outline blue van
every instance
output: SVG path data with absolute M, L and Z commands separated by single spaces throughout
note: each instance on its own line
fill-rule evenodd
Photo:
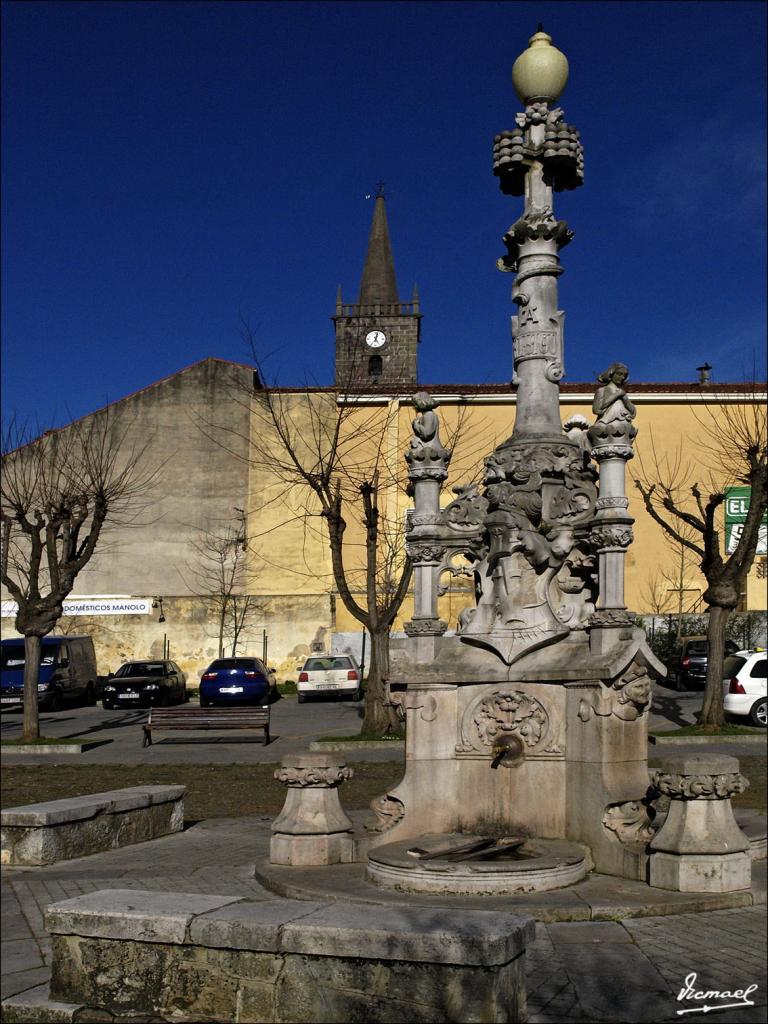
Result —
M 95 654 L 92 638 L 87 636 L 46 636 L 41 640 L 41 661 L 38 679 L 38 706 L 40 710 L 60 710 L 66 701 L 78 699 L 88 704 L 95 704 L 98 694 L 98 680 Z M 23 704 L 23 678 L 25 658 L 24 638 L 10 638 L 0 641 L 0 704 L 3 708 Z

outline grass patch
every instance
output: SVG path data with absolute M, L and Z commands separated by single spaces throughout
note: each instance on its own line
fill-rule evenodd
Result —
M 61 738 L 40 736 L 36 738 L 26 740 L 19 738 L 8 740 L 3 740 L 0 745 L 5 746 L 48 745 L 52 744 L 61 745 L 75 745 L 84 744 L 93 741 L 82 738 Z
M 758 735 L 766 735 L 766 730 L 762 728 L 727 724 L 720 726 L 694 724 L 685 726 L 672 730 L 653 730 L 652 735 L 664 737 L 669 736 L 711 736 Z
M 224 764 L 122 766 L 118 765 L 31 765 L 3 767 L 0 789 L 0 804 L 6 808 L 149 784 L 180 784 L 188 786 L 184 801 L 185 819 L 191 821 L 220 817 L 238 817 L 250 815 L 276 815 L 282 809 L 287 789 L 273 778 L 277 763 L 252 765 Z M 371 800 L 400 781 L 404 772 L 401 761 L 362 762 L 351 765 L 355 775 L 342 786 L 341 797 L 345 810 L 366 809 Z
M 281 695 L 297 695 L 297 685 L 295 681 L 289 680 L 282 683 L 278 683 L 278 690 Z

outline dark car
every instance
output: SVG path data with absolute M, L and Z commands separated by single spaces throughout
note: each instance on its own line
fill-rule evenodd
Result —
M 204 707 L 214 705 L 251 705 L 262 706 L 273 700 L 276 694 L 276 684 L 273 669 L 267 668 L 260 659 L 249 657 L 218 658 L 208 667 L 201 677 L 200 692 L 200 705 Z
M 103 691 L 103 708 L 110 709 L 115 707 L 146 706 L 152 705 L 166 706 L 173 702 L 183 703 L 188 699 L 186 688 L 186 676 L 173 661 L 146 660 L 124 663 L 114 675 L 110 673 Z
M 703 687 L 706 680 L 708 656 L 708 640 L 706 636 L 701 635 L 681 638 L 674 651 L 668 666 L 669 671 L 668 678 L 669 685 L 678 690 L 688 690 L 697 686 Z M 737 646 L 731 641 L 726 641 L 725 648 L 726 657 L 734 652 Z

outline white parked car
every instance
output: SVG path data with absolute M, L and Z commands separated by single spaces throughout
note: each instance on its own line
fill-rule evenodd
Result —
M 766 688 L 768 673 L 768 657 L 765 651 L 755 651 L 743 650 L 725 659 L 724 666 L 724 708 L 727 714 L 737 716 L 747 716 L 753 725 L 765 728 L 768 720 L 768 699 L 766 695 Z
M 298 676 L 297 686 L 298 702 L 303 703 L 311 696 L 337 693 L 357 701 L 361 698 L 361 673 L 355 658 L 350 655 L 320 655 L 308 658 Z

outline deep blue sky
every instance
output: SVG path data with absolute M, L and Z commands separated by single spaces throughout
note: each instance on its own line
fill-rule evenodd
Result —
M 419 284 L 424 315 L 419 375 L 424 383 L 504 381 L 511 376 L 509 277 L 495 270 L 503 232 L 521 211 L 521 201 L 501 195 L 490 168 L 493 135 L 512 126 L 519 103 L 510 84 L 510 67 L 540 19 L 570 60 L 571 80 L 560 102 L 585 145 L 586 184 L 556 199 L 556 214 L 567 219 L 576 236 L 564 253 L 560 304 L 566 311 L 566 380 L 588 380 L 616 357 L 627 362 L 636 381 L 693 380 L 696 366 L 708 359 L 718 380 L 742 380 L 762 357 L 765 334 L 765 4 L 731 2 L 379 3 L 4 3 L 3 7 L 3 409 L 51 425 L 88 411 L 209 355 L 250 361 L 239 333 L 239 315 L 249 320 L 281 383 L 332 382 L 334 344 L 331 321 L 338 283 L 349 301 L 356 299 L 372 208 L 365 195 L 384 179 L 401 298 Z

